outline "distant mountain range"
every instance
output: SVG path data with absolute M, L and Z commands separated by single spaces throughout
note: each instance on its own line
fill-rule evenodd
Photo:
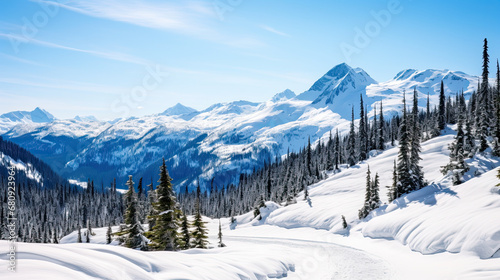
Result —
M 378 83 L 363 70 L 343 63 L 336 66 L 315 82 L 309 90 L 297 95 L 289 89 L 277 94 L 267 102 L 257 103 L 242 101 L 215 104 L 200 112 L 179 103 L 157 115 L 119 119 L 112 122 L 99 121 L 92 117 L 79 117 L 69 120 L 57 120 L 47 112 L 38 108 L 31 112 L 13 112 L 0 116 L 0 130 L 4 137 L 24 147 L 48 163 L 65 177 L 85 181 L 90 178 L 106 184 L 116 177 L 120 185 L 124 183 L 128 174 L 144 177 L 148 184 L 151 177 L 156 178 L 162 156 L 167 160 L 169 171 L 177 187 L 192 185 L 199 177 L 202 182 L 214 179 L 219 185 L 237 181 L 239 175 L 285 154 L 287 150 L 296 151 L 305 145 L 309 136 L 314 141 L 328 136 L 330 130 L 337 129 L 342 133 L 348 130 L 352 107 L 359 118 L 359 101 L 361 95 L 371 117 L 374 109 L 383 101 L 384 113 L 388 116 L 400 113 L 403 92 L 416 88 L 419 93 L 419 107 L 425 108 L 428 93 L 432 106 L 437 105 L 440 82 L 444 82 L 446 95 L 452 96 L 463 90 L 467 97 L 477 88 L 477 77 L 468 75 L 462 72 L 443 70 L 429 70 L 419 71 L 411 69 L 401 71 L 392 79 L 386 82 Z

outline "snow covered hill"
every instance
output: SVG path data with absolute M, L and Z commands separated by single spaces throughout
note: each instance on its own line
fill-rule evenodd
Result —
M 394 79 L 383 83 L 377 83 L 361 68 L 353 68 L 343 63 L 332 68 L 307 91 L 297 96 L 289 90 L 277 94 L 269 101 L 261 103 L 242 101 L 215 104 L 200 112 L 179 104 L 158 115 L 124 119 L 113 122 L 96 122 L 92 120 L 58 120 L 48 123 L 34 123 L 18 124 L 5 133 L 4 137 L 23 146 L 48 163 L 66 177 L 83 181 L 90 177 L 98 181 L 110 182 L 116 175 L 120 187 L 129 174 L 147 178 L 156 177 L 160 159 L 165 156 L 176 187 L 193 184 L 199 176 L 203 186 L 215 176 L 218 185 L 236 182 L 239 175 L 285 154 L 288 150 L 297 151 L 306 144 L 308 136 L 314 142 L 327 137 L 331 129 L 339 129 L 341 134 L 347 131 L 353 105 L 355 116 L 359 116 L 359 99 L 362 95 L 370 116 L 374 115 L 373 109 L 383 100 L 385 114 L 390 115 L 400 112 L 402 93 L 416 87 L 420 94 L 419 105 L 425 108 L 426 94 L 430 93 L 431 107 L 438 103 L 437 90 L 443 78 L 447 96 L 452 96 L 463 89 L 467 95 L 474 91 L 477 78 L 463 73 L 444 70 L 406 70 L 398 73 Z

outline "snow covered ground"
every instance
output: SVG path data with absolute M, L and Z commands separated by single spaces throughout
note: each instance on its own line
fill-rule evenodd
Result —
M 11 274 L 6 270 L 0 270 L 0 276 L 12 279 L 226 279 L 272 279 L 276 278 L 297 279 L 500 279 L 500 189 L 494 186 L 500 181 L 496 178 L 499 162 L 497 158 L 481 155 L 468 161 L 472 168 L 465 176 L 469 181 L 453 187 L 449 179 L 441 174 L 439 169 L 448 162 L 447 146 L 453 139 L 453 131 L 448 129 L 445 135 L 422 143 L 422 164 L 429 186 L 388 204 L 384 187 L 391 184 L 393 163 L 397 155 L 397 148 L 391 148 L 360 164 L 336 174 L 310 187 L 310 201 L 304 201 L 300 193 L 298 203 L 285 207 L 269 202 L 261 211 L 263 218 L 257 221 L 251 212 L 237 217 L 237 225 L 229 225 L 229 219 L 221 219 L 225 245 L 229 247 L 206 250 L 193 249 L 181 252 L 142 252 L 104 244 L 105 229 L 95 229 L 96 235 L 90 244 L 75 244 L 76 233 L 62 239 L 60 245 L 26 244 L 20 243 L 18 249 L 18 273 Z M 358 210 L 363 205 L 366 171 L 369 165 L 372 172 L 380 174 L 382 206 L 361 222 L 357 217 Z M 212 247 L 216 245 L 218 221 L 207 219 Z M 344 231 L 341 221 L 343 214 L 350 226 Z M 0 243 L 0 251 L 6 251 L 7 241 Z M 6 267 L 6 260 L 0 260 L 0 266 Z

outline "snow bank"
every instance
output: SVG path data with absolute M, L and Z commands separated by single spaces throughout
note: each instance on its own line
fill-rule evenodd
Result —
M 88 243 L 56 244 L 36 244 L 18 243 L 17 252 L 17 272 L 13 273 L 5 269 L 0 270 L 0 279 L 51 279 L 55 280 L 80 279 L 118 279 L 122 280 L 151 279 L 212 279 L 216 280 L 227 279 L 242 279 L 255 280 L 286 277 L 289 271 L 294 271 L 294 265 L 287 256 L 264 250 L 260 247 L 251 246 L 234 248 L 229 247 L 205 250 L 199 249 L 194 249 L 178 252 L 144 252 L 117 246 Z M 0 250 L 7 253 L 8 241 L 0 241 Z M 0 266 L 7 267 L 7 260 L 3 257 L 0 261 Z
M 327 230 L 335 234 L 348 235 L 350 231 L 361 232 L 366 237 L 392 239 L 396 240 L 416 251 L 426 254 L 431 254 L 446 251 L 454 253 L 467 252 L 483 258 L 490 258 L 500 249 L 500 197 L 498 188 L 492 188 L 499 180 L 495 177 L 497 170 L 489 171 L 499 165 L 498 159 L 485 155 L 478 155 L 473 159 L 467 160 L 472 169 L 463 177 L 470 181 L 458 186 L 452 186 L 451 180 L 441 174 L 440 168 L 449 162 L 448 144 L 453 141 L 454 133 L 449 127 L 443 135 L 422 143 L 421 165 L 425 174 L 425 179 L 430 183 L 428 187 L 403 197 L 390 204 L 387 201 L 387 186 L 391 185 L 393 164 L 397 157 L 398 147 L 391 148 L 351 168 L 343 168 L 340 173 L 330 174 L 329 178 L 316 184 L 309 186 L 310 201 L 303 201 L 303 193 L 298 194 L 297 203 L 284 207 L 274 208 L 262 223 L 292 229 L 306 227 Z M 369 165 L 373 177 L 378 172 L 381 184 L 380 196 L 384 204 L 361 222 L 358 218 L 358 211 L 363 205 L 365 190 L 365 176 Z M 236 217 L 238 221 L 237 228 L 262 224 L 253 222 L 246 216 Z M 349 228 L 345 231 L 342 226 L 342 214 L 346 217 Z
M 415 250 L 425 254 L 430 254 L 445 251 L 456 253 L 464 251 L 472 252 L 482 258 L 491 258 L 500 248 L 500 196 L 494 186 L 499 182 L 496 177 L 497 168 L 481 176 L 470 180 L 460 185 L 445 187 L 435 184 L 402 198 L 374 213 L 373 218 L 363 226 L 362 232 L 364 236 L 376 238 L 393 238 Z

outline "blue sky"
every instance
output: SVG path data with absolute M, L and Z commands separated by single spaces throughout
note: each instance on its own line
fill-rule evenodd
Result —
M 214 103 L 238 100 L 265 101 L 288 87 L 297 93 L 303 92 L 332 67 L 343 62 L 362 68 L 377 81 L 387 81 L 403 68 L 460 70 L 473 75 L 480 75 L 482 39 L 489 38 L 491 62 L 500 56 L 499 16 L 500 1 L 436 1 L 424 0 L 356 1 L 224 0 L 192 1 L 72 0 L 44 1 L 2 0 L 0 6 L 0 111 L 31 110 L 39 105 L 59 118 L 71 118 L 77 115 L 94 115 L 102 120 L 159 113 L 179 102 L 197 109 L 203 109 Z

